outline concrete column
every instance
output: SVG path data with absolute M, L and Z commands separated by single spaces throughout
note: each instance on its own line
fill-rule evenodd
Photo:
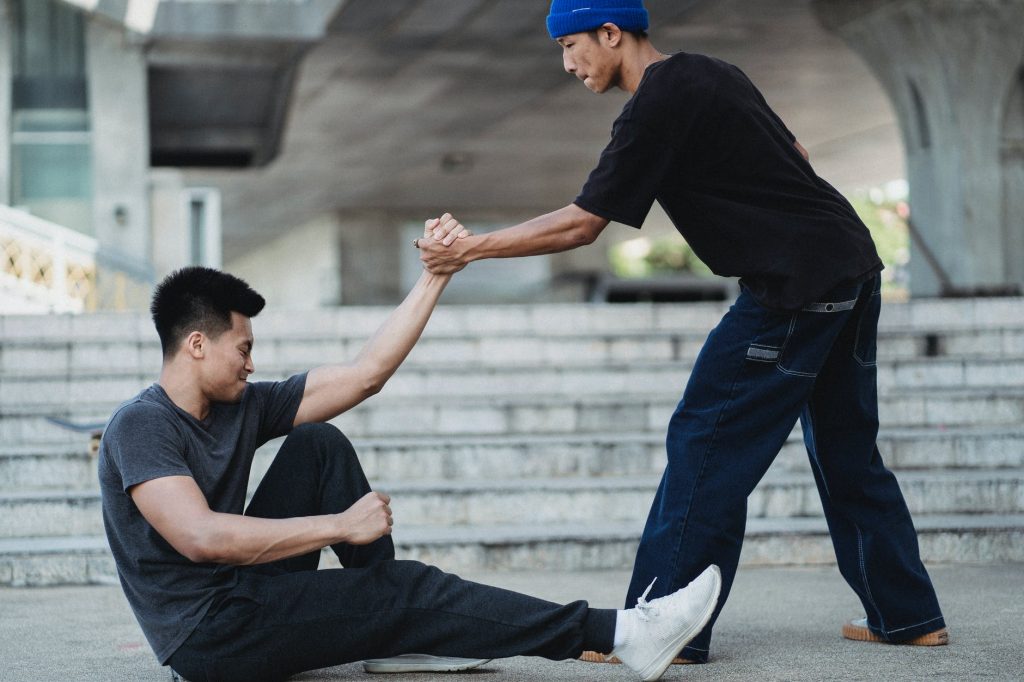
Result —
M 1024 106 L 1020 103 L 1024 62 L 1024 0 L 813 0 L 819 19 L 863 57 L 891 98 L 898 117 L 905 144 L 912 219 L 955 290 L 966 293 L 1021 290 L 1023 282 L 1024 243 L 1020 196 L 1024 193 Z M 910 265 L 912 294 L 925 296 L 949 293 L 916 246 Z
M 10 205 L 11 167 L 11 150 L 10 139 L 11 125 L 12 61 L 13 57 L 12 50 L 14 28 L 11 23 L 12 18 L 7 0 L 0 0 L 0 204 Z
M 154 278 L 157 282 L 175 270 L 188 264 L 190 260 L 190 238 L 188 226 L 188 217 L 185 212 L 182 197 L 184 186 L 183 172 L 177 169 L 159 168 L 149 171 L 149 190 L 151 225 L 151 238 L 152 250 L 150 256 L 153 268 Z
M 144 271 L 150 269 L 150 248 L 147 180 L 149 161 L 148 118 L 145 59 L 141 45 L 131 43 L 124 29 L 91 19 L 87 24 L 86 42 L 88 91 L 92 130 L 93 178 L 93 225 L 101 250 Z

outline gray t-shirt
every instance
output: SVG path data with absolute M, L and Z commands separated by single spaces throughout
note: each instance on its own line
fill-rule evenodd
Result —
M 159 662 L 163 665 L 195 629 L 215 599 L 237 583 L 237 568 L 229 565 L 193 562 L 176 551 L 145 519 L 127 492 L 133 485 L 164 476 L 190 476 L 195 480 L 213 511 L 237 514 L 243 513 L 250 470 L 256 448 L 290 431 L 305 388 L 306 374 L 299 374 L 281 382 L 250 382 L 238 403 L 214 403 L 207 418 L 200 421 L 174 404 L 160 385 L 154 384 L 117 408 L 108 423 L 101 441 L 98 470 L 101 491 L 104 526 L 126 597 Z

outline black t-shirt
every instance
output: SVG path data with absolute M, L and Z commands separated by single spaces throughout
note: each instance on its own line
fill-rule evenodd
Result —
M 200 421 L 176 405 L 158 383 L 153 385 L 119 407 L 107 424 L 100 447 L 98 474 L 101 488 L 104 525 L 124 592 L 143 631 L 162 665 L 199 624 L 214 600 L 237 583 L 237 568 L 225 564 L 195 563 L 178 553 L 144 518 L 128 492 L 133 485 L 164 476 L 192 476 L 213 511 L 242 515 L 254 451 L 268 440 L 289 433 L 304 392 L 306 374 L 300 374 L 282 382 L 250 382 L 238 403 L 214 403 L 206 420 Z
M 613 125 L 612 138 L 574 203 L 597 216 L 640 228 L 656 199 L 694 251 L 717 275 L 741 277 L 744 285 L 766 307 L 787 310 L 798 309 L 839 284 L 863 280 L 883 268 L 868 231 L 847 200 L 820 177 L 794 147 L 794 137 L 740 68 L 706 56 L 680 53 L 648 67 L 637 90 Z

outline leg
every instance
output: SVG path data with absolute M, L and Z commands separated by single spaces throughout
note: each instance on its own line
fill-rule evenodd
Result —
M 870 630 L 890 641 L 905 641 L 945 627 L 932 583 L 921 561 L 915 528 L 895 477 L 884 465 L 876 444 L 878 426 L 875 345 L 880 302 L 877 279 L 866 284 L 853 315 L 838 338 L 818 378 L 812 397 L 801 418 L 806 444 L 842 575 L 862 600 Z
M 296 572 L 270 576 L 244 571 L 240 583 L 172 657 L 168 664 L 192 681 L 280 679 L 296 672 L 370 658 L 392 656 L 413 651 L 436 655 L 487 658 L 532 655 L 558 660 L 577 657 L 584 648 L 610 649 L 615 627 L 616 611 L 591 609 L 583 602 L 559 605 L 505 590 L 473 583 L 415 561 L 384 561 L 365 568 Z
M 653 578 L 658 577 L 653 593 L 664 594 L 685 584 L 710 562 L 721 567 L 723 582 L 719 611 L 727 598 L 738 563 L 746 522 L 746 501 L 785 442 L 811 393 L 817 373 L 854 304 L 859 287 L 849 286 L 830 292 L 827 304 L 816 304 L 796 313 L 779 313 L 764 309 L 745 291 L 708 339 L 697 360 L 682 400 L 670 422 L 667 440 L 668 462 L 642 537 L 627 598 L 627 606 L 633 603 Z M 683 658 L 706 662 L 715 612 L 710 625 L 682 651 Z
M 351 443 L 339 430 L 329 424 L 307 424 L 294 429 L 286 439 L 257 489 L 246 511 L 246 515 L 264 518 L 286 518 L 342 512 L 371 490 Z M 394 545 L 390 536 L 385 536 L 369 545 L 357 546 L 342 543 L 332 546 L 342 565 L 348 567 L 363 567 L 375 562 L 394 558 Z M 264 572 L 316 570 L 321 555 L 318 551 L 258 567 Z

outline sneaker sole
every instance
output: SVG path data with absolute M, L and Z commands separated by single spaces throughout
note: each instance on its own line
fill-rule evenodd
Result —
M 493 659 L 480 659 L 457 664 L 446 663 L 417 663 L 383 662 L 363 661 L 364 672 L 379 674 L 393 674 L 427 672 L 441 673 L 466 671 L 484 665 Z
M 842 628 L 842 636 L 848 640 L 902 645 L 921 646 L 943 646 L 948 644 L 949 639 L 948 630 L 944 628 L 906 641 L 890 642 L 877 635 L 868 628 L 856 625 L 852 623 L 845 623 Z
M 659 679 L 671 664 L 676 654 L 700 632 L 709 621 L 717 606 L 720 594 L 722 583 L 720 570 L 716 568 L 715 573 L 717 579 L 713 596 L 707 605 L 696 623 L 677 637 L 674 641 L 663 649 L 659 655 L 663 655 L 669 651 L 673 651 L 673 657 L 663 664 L 650 668 L 638 672 L 645 682 L 651 682 Z
M 595 651 L 584 651 L 580 656 L 578 660 L 585 662 L 596 663 L 621 664 L 621 660 L 615 656 L 608 656 Z M 679 657 L 675 657 L 670 664 L 674 665 L 680 665 L 695 664 L 695 661 Z

